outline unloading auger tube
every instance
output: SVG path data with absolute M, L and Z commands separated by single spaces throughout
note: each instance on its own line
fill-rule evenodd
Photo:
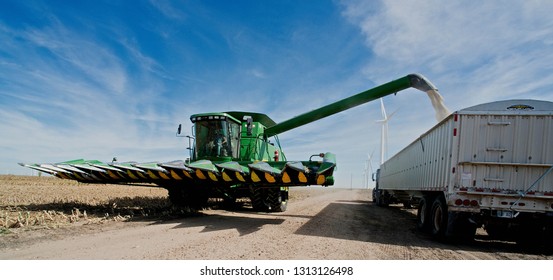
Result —
M 426 92 L 437 89 L 432 83 L 423 76 L 419 74 L 410 74 L 406 76 L 357 94 L 336 102 L 314 110 L 295 117 L 270 127 L 265 130 L 265 136 L 270 137 L 290 130 L 318 120 L 343 111 L 363 104 L 400 91 L 411 87 Z
M 232 201 L 238 197 L 250 196 L 253 204 L 277 208 L 284 211 L 289 186 L 328 185 L 334 184 L 333 174 L 336 166 L 335 154 L 330 153 L 315 154 L 321 160 L 312 160 L 313 156 L 304 161 L 287 161 L 280 147 L 269 142 L 268 138 L 348 109 L 411 87 L 424 91 L 435 90 L 434 86 L 422 76 L 417 74 L 411 74 L 390 82 L 277 124 L 264 114 L 248 112 L 226 112 L 195 114 L 190 118 L 194 125 L 194 144 L 191 150 L 190 159 L 167 162 L 119 162 L 115 159 L 111 162 L 79 159 L 52 164 L 28 164 L 20 163 L 20 165 L 64 179 L 69 179 L 89 183 L 147 184 L 167 188 L 172 201 L 177 204 L 190 205 L 211 197 L 221 197 Z

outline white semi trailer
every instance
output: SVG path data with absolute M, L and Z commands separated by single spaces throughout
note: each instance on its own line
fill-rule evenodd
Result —
M 522 243 L 538 243 L 553 248 L 553 102 L 532 100 L 507 100 L 473 106 L 453 113 L 384 163 L 376 173 L 376 186 L 373 192 L 373 201 L 380 206 L 396 203 L 417 206 L 417 227 L 430 233 L 437 238 L 473 239 L 477 228 L 483 226 L 490 236 L 513 238 Z

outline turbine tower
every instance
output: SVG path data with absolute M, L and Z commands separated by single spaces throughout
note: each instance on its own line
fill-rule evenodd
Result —
M 365 186 L 368 190 L 369 188 L 369 183 L 371 179 L 371 177 L 373 173 L 372 163 L 372 159 L 374 152 L 374 151 L 370 154 L 368 154 L 368 156 L 367 160 L 365 164 L 364 176 L 365 182 Z
M 376 121 L 382 123 L 381 132 L 381 153 L 380 164 L 382 165 L 387 157 L 387 152 L 388 132 L 388 122 L 393 115 L 394 115 L 397 110 L 392 113 L 392 114 L 388 116 L 385 109 L 384 103 L 382 98 L 380 98 L 381 107 L 381 111 L 383 119 Z

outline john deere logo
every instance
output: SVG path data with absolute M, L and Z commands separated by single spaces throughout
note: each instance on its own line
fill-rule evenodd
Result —
M 521 104 L 517 104 L 519 105 L 513 105 L 507 108 L 507 109 L 512 110 L 533 110 L 534 108 L 534 107 L 527 105 Z

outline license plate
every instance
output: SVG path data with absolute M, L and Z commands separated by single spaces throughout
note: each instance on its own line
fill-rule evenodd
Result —
M 498 210 L 496 215 L 498 216 L 496 217 L 505 218 L 513 218 L 514 214 L 513 211 L 506 211 Z

